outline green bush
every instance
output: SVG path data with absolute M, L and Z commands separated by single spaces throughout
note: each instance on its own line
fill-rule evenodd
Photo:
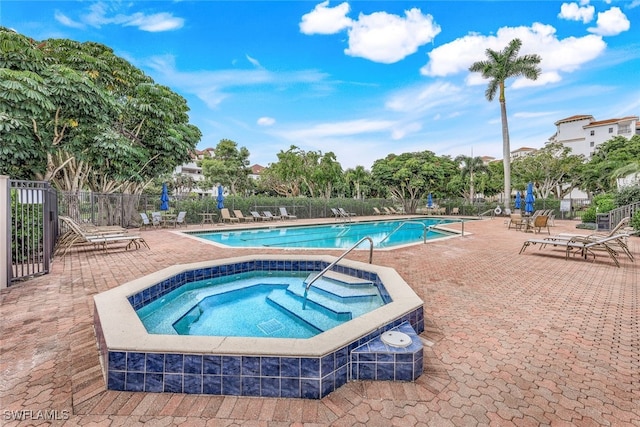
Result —
M 581 219 L 583 223 L 595 223 L 596 221 L 596 213 L 597 215 L 596 207 L 592 206 L 588 208 L 582 213 Z
M 615 199 L 617 206 L 623 206 L 631 204 L 636 202 L 640 202 L 640 185 L 636 185 L 634 186 L 628 186 L 623 188 L 616 194 Z
M 597 213 L 606 213 L 618 207 L 615 201 L 615 196 L 612 194 L 602 194 L 594 197 L 593 202 L 597 209 Z
M 640 211 L 637 211 L 632 218 L 630 222 L 630 224 L 636 232 L 640 232 Z

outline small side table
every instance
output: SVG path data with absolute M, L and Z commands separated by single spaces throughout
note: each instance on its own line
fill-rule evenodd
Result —
M 205 223 L 209 223 L 213 225 L 214 223 L 214 219 L 216 215 L 215 213 L 202 213 L 198 214 L 202 217 L 201 224 L 201 226 L 204 226 Z

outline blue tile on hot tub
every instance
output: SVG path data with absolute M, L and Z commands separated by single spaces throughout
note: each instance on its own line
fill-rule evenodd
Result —
M 164 372 L 164 354 L 160 353 L 146 353 L 146 372 Z
M 347 383 L 348 379 L 348 369 L 349 365 L 347 364 L 338 368 L 335 373 L 335 387 L 336 389 Z
M 203 373 L 205 374 L 220 375 L 222 372 L 222 357 L 218 355 L 203 355 Z
M 335 362 L 336 369 L 337 369 L 346 364 L 347 364 L 348 360 L 348 351 L 347 347 L 344 347 L 335 352 L 336 357 Z
M 108 376 L 108 389 L 113 390 L 118 390 L 122 391 L 125 390 L 125 371 L 109 371 Z
M 144 383 L 145 384 L 144 389 L 145 392 L 163 392 L 163 373 L 146 373 Z
M 183 392 L 182 384 L 183 376 L 182 374 L 164 374 L 164 392 L 181 393 Z
M 281 389 L 280 381 L 280 377 L 261 377 L 260 380 L 261 386 L 261 390 L 260 395 L 263 397 L 280 397 L 280 387 Z
M 144 373 L 140 372 L 127 372 L 125 379 L 125 391 L 144 391 Z
M 376 353 L 376 361 L 379 362 L 386 362 L 390 363 L 394 362 L 394 354 L 392 353 Z
M 394 363 L 376 363 L 376 380 L 394 380 Z
M 126 370 L 126 352 L 109 352 L 109 371 L 116 370 L 122 370 L 122 371 Z
M 401 381 L 413 381 L 413 363 L 395 363 L 395 379 Z
M 375 363 L 358 363 L 358 371 L 357 375 L 359 380 L 371 380 L 375 379 Z
M 126 370 L 130 372 L 134 371 L 137 372 L 145 372 L 145 353 L 135 352 L 127 352 L 127 366 Z
M 241 380 L 240 376 L 233 376 L 223 375 L 222 378 L 222 394 L 227 395 L 241 395 Z
M 323 397 L 330 393 L 334 391 L 336 387 L 335 382 L 335 376 L 333 372 L 332 373 L 321 379 L 321 397 Z
M 182 373 L 184 364 L 183 361 L 183 354 L 173 354 L 169 353 L 165 355 L 165 373 Z
M 218 395 L 222 394 L 222 377 L 219 375 L 203 375 L 203 393 L 207 394 Z
M 320 374 L 320 360 L 317 358 L 300 358 L 301 366 L 301 372 L 300 376 L 306 378 L 319 378 Z
M 201 374 L 203 365 L 203 355 L 190 355 L 184 355 L 184 373 L 195 374 Z
M 255 376 L 260 376 L 260 357 L 246 356 L 242 356 L 242 364 L 241 375 L 246 376 L 250 375 Z
M 296 398 L 300 398 L 301 394 L 300 379 L 298 378 L 281 378 L 281 397 Z
M 320 399 L 320 380 L 312 379 L 301 379 L 300 384 L 301 382 L 301 397 L 305 398 L 314 399 Z
M 241 364 L 242 359 L 238 356 L 222 356 L 222 371 L 223 375 L 240 375 L 241 369 Z
M 183 379 L 184 383 L 184 388 L 183 392 L 190 394 L 202 394 L 202 383 L 203 379 L 201 374 L 185 374 Z
M 260 396 L 260 377 L 254 376 L 241 376 L 242 386 L 242 396 Z
M 332 372 L 335 370 L 335 353 L 331 353 L 321 358 L 321 377 L 323 377 Z
M 300 358 L 294 358 L 282 357 L 281 360 L 281 377 L 293 377 L 295 378 L 300 377 Z
M 399 363 L 412 363 L 414 359 L 414 357 L 413 353 L 397 353 L 395 354 L 396 362 Z
M 261 357 L 261 376 L 266 377 L 280 377 L 281 373 L 280 364 L 280 357 Z

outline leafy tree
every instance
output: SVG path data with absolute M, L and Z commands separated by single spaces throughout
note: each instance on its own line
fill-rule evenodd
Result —
M 525 188 L 527 182 L 533 182 L 537 196 L 546 199 L 553 193 L 560 199 L 570 192 L 578 184 L 579 172 L 582 168 L 584 160 L 584 156 L 571 154 L 572 149 L 559 143 L 550 143 L 534 153 L 517 159 L 513 162 L 513 174 L 520 187 Z
M 475 157 L 460 155 L 455 160 L 460 166 L 461 177 L 462 181 L 466 183 L 468 179 L 469 187 L 469 200 L 472 205 L 474 201 L 475 189 L 475 181 L 476 175 L 484 173 L 488 170 L 481 157 Z
M 505 208 L 510 208 L 511 182 L 510 157 L 510 142 L 507 117 L 505 93 L 505 81 L 512 77 L 524 77 L 536 81 L 541 71 L 538 65 L 542 59 L 537 55 L 526 55 L 517 57 L 522 44 L 521 40 L 516 38 L 511 41 L 504 50 L 498 52 L 491 49 L 486 49 L 487 60 L 475 62 L 470 66 L 469 71 L 482 73 L 483 78 L 489 79 L 489 84 L 485 92 L 486 99 L 491 102 L 498 91 L 501 115 L 503 146 L 504 182 L 505 202 Z
M 188 152 L 194 148 L 201 136 L 200 131 L 188 122 L 186 100 L 168 88 L 156 84 L 141 71 L 117 56 L 106 46 L 91 42 L 83 43 L 62 39 L 53 39 L 37 42 L 6 28 L 0 28 L 0 44 L 3 54 L 0 58 L 0 136 L 4 143 L 0 153 L 0 173 L 8 173 L 17 178 L 49 180 L 57 188 L 68 191 L 88 188 L 100 192 L 140 192 L 153 177 L 167 172 L 188 159 Z
M 620 177 L 625 172 L 632 173 L 635 169 L 634 165 L 640 157 L 640 135 L 635 135 L 628 139 L 623 136 L 618 135 L 607 141 L 596 148 L 595 152 L 583 170 L 582 177 L 582 187 L 589 192 L 596 194 L 615 190 L 616 186 L 616 178 Z
M 350 186 L 352 183 L 354 188 L 353 195 L 359 200 L 363 198 L 363 186 L 367 181 L 370 177 L 370 172 L 366 170 L 363 166 L 359 165 L 352 169 L 347 169 L 345 172 L 345 179 Z
M 238 148 L 237 143 L 231 140 L 226 139 L 222 139 L 214 149 L 214 157 L 202 159 L 202 165 L 203 173 L 207 181 L 209 186 L 214 186 L 217 182 L 229 188 L 230 194 L 235 195 L 239 192 L 244 192 L 249 186 L 249 175 L 251 171 L 249 167 L 249 157 L 250 153 L 246 147 Z
M 311 152 L 307 154 L 307 173 L 304 178 L 305 183 L 311 192 L 311 196 L 315 198 L 316 191 L 319 196 L 327 199 L 331 197 L 334 191 L 335 186 L 340 184 L 343 180 L 343 172 L 341 166 L 333 152 L 323 154 Z M 316 159 L 316 163 L 311 162 Z
M 303 184 L 303 169 L 304 159 L 302 155 L 303 151 L 293 145 L 286 151 L 280 151 L 277 155 L 278 161 L 271 164 L 263 170 L 260 176 L 260 185 L 272 191 L 281 196 L 288 197 L 297 197 L 301 195 L 301 188 Z
M 430 192 L 435 193 L 446 191 L 446 182 L 457 173 L 456 164 L 448 157 L 437 157 L 433 152 L 424 151 L 419 153 L 389 154 L 386 158 L 375 161 L 371 171 L 373 180 L 388 188 L 392 197 L 401 202 L 406 213 L 415 213 L 419 202 Z

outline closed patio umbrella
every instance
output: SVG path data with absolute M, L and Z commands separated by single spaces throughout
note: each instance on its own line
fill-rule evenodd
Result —
M 165 211 L 169 210 L 169 200 L 168 189 L 166 183 L 163 183 L 161 195 L 160 199 L 160 201 L 161 199 L 160 210 Z
M 517 191 L 515 200 L 515 204 L 514 205 L 516 209 L 521 209 L 521 204 L 522 202 L 521 197 L 521 193 L 518 191 Z
M 533 185 L 530 181 L 527 186 L 527 189 L 525 199 L 525 212 L 530 213 L 534 212 L 534 203 L 535 199 L 533 193 Z
M 224 203 L 223 189 L 222 185 L 219 185 L 218 187 L 217 204 L 217 208 L 219 209 L 223 209 L 224 207 Z
M 428 194 L 427 203 L 427 207 L 430 208 L 433 206 L 432 194 L 430 193 Z

